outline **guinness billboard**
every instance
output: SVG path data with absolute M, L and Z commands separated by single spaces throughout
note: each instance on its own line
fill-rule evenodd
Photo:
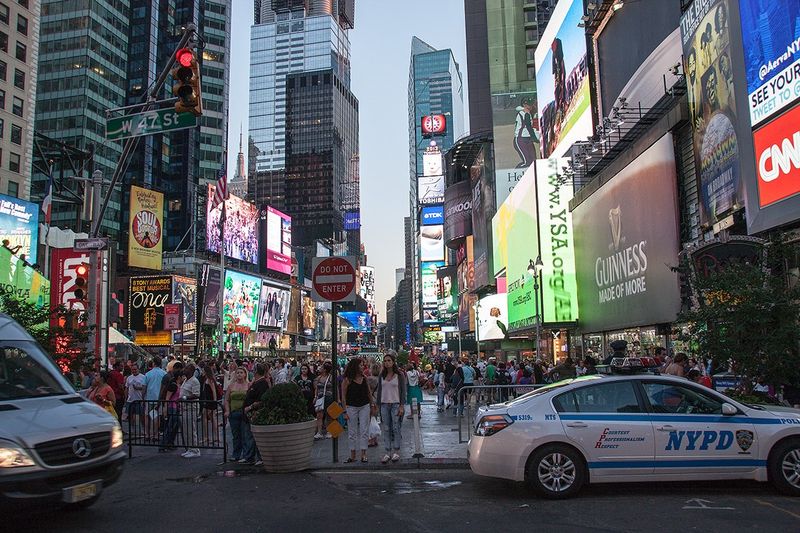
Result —
M 586 333 L 673 322 L 680 309 L 679 277 L 670 268 L 677 265 L 679 248 L 676 189 L 676 170 L 672 137 L 668 133 L 574 210 L 573 217 L 581 329 Z

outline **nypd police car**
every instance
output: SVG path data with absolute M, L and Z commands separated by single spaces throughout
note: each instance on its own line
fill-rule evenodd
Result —
M 585 483 L 747 479 L 771 482 L 783 493 L 800 496 L 800 410 L 776 406 L 758 406 L 739 403 L 722 394 L 684 379 L 650 373 L 634 372 L 629 374 L 592 375 L 559 382 L 533 391 L 508 402 L 481 408 L 475 418 L 468 454 L 471 470 L 480 475 L 528 482 L 540 495 L 551 498 L 565 498 L 576 494 Z

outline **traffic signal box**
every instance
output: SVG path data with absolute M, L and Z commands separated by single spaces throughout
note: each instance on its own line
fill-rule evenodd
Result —
M 175 111 L 178 113 L 190 112 L 197 116 L 202 116 L 202 102 L 201 91 L 200 68 L 194 51 L 189 48 L 182 48 L 176 52 L 176 66 L 171 73 L 175 81 L 173 87 L 173 95 L 179 98 L 175 105 Z

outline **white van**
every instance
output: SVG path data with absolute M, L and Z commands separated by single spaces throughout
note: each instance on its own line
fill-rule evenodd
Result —
M 72 507 L 87 507 L 95 502 L 103 489 L 118 480 L 122 472 L 125 456 L 122 431 L 116 419 L 100 407 L 78 395 L 50 358 L 24 329 L 7 315 L 0 313 L 0 504 L 27 501 L 60 502 Z

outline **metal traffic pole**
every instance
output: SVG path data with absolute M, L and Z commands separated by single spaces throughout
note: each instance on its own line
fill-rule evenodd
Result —
M 331 355 L 332 361 L 332 369 L 331 374 L 334 394 L 333 397 L 335 403 L 340 400 L 339 396 L 338 377 L 338 359 L 337 310 L 337 304 L 332 301 L 332 320 L 331 324 L 332 332 Z M 338 436 L 331 439 L 332 445 L 333 463 L 338 463 Z M 324 406 L 324 395 L 323 397 L 323 408 Z M 325 415 L 323 411 L 323 422 Z

